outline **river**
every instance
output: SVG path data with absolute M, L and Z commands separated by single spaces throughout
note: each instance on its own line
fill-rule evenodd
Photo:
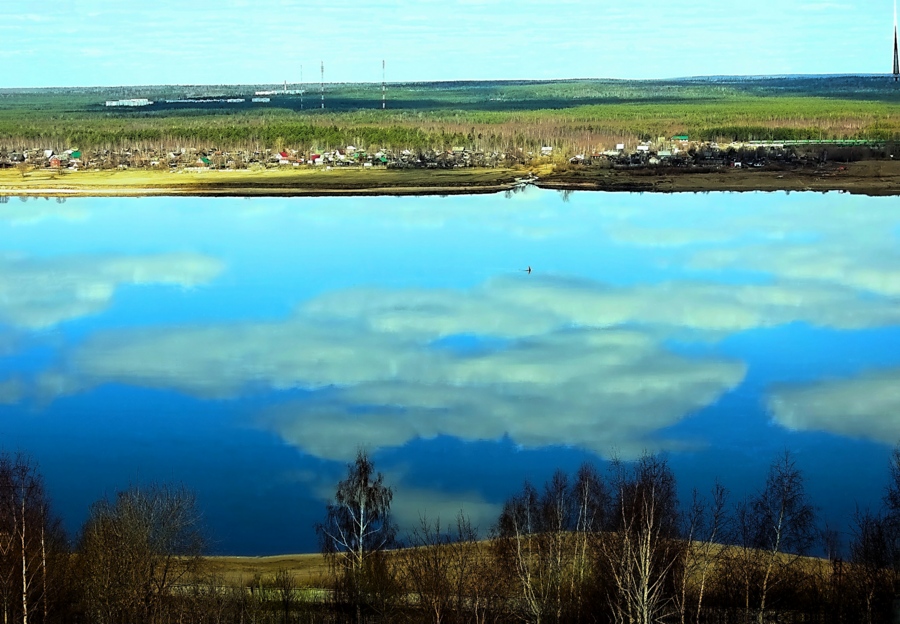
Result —
M 831 527 L 846 532 L 854 507 L 880 505 L 891 450 L 900 437 L 900 209 L 895 198 L 803 193 L 623 194 L 525 190 L 503 194 L 447 197 L 189 198 L 13 199 L 0 205 L 0 449 L 26 451 L 39 463 L 56 511 L 74 534 L 94 500 L 136 483 L 175 482 L 196 491 L 215 552 L 247 555 L 314 551 L 316 522 L 358 448 L 366 448 L 395 491 L 393 510 L 401 526 L 411 526 L 421 514 L 449 519 L 462 508 L 486 534 L 505 499 L 527 479 L 540 485 L 558 468 L 571 472 L 581 463 L 662 451 L 675 471 L 683 501 L 694 487 L 706 492 L 718 477 L 736 500 L 762 487 L 769 462 L 788 449 L 804 473 L 808 492 Z

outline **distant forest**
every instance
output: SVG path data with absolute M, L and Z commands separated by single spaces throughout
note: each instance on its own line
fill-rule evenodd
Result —
M 900 585 L 900 448 L 892 455 L 882 509 L 858 510 L 843 534 L 821 524 L 805 488 L 804 477 L 787 451 L 772 460 L 766 480 L 745 498 L 733 500 L 723 483 L 679 501 L 675 477 L 664 455 L 645 455 L 632 462 L 613 460 L 604 471 L 587 462 L 574 475 L 558 471 L 544 484 L 525 483 L 504 504 L 494 524 L 479 531 L 462 512 L 454 519 L 421 517 L 419 525 L 401 534 L 390 512 L 394 491 L 365 452 L 358 452 L 315 527 L 326 563 L 319 577 L 301 583 L 289 567 L 237 580 L 216 574 L 205 555 L 202 515 L 188 489 L 170 486 L 133 487 L 95 502 L 78 536 L 65 535 L 36 465 L 27 455 L 0 455 L 0 605 L 5 623 L 157 624 L 183 622 L 223 624 L 326 622 L 540 623 L 681 624 L 762 624 L 770 622 L 872 623 L 896 621 L 894 596 Z
M 282 149 L 321 151 L 353 145 L 365 149 L 449 149 L 460 146 L 473 151 L 534 151 L 549 145 L 562 157 L 608 149 L 615 145 L 687 134 L 694 140 L 714 141 L 863 139 L 884 141 L 900 139 L 900 88 L 885 76 L 838 76 L 826 77 L 730 78 L 726 77 L 654 81 L 593 80 L 408 83 L 387 85 L 384 111 L 381 84 L 324 84 L 324 109 L 320 84 L 165 86 L 0 90 L 0 148 L 7 150 L 32 149 L 221 149 Z M 145 98 L 154 103 L 143 107 L 106 107 L 106 100 Z M 256 92 L 268 92 L 262 102 L 253 102 Z

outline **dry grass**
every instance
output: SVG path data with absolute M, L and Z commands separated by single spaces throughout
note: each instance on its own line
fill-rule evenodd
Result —
M 417 192 L 448 192 L 491 190 L 501 190 L 512 184 L 523 173 L 508 169 L 397 170 L 377 169 L 325 169 L 302 167 L 285 171 L 276 169 L 227 171 L 217 170 L 184 171 L 174 172 L 145 169 L 72 171 L 33 170 L 25 174 L 13 169 L 0 171 L 0 193 L 12 194 L 107 195 L 197 194 L 227 195 L 280 194 L 291 195 L 359 192 L 392 193 Z
M 307 587 L 322 587 L 324 579 L 328 572 L 328 565 L 322 554 L 299 554 L 297 555 L 283 555 L 264 557 L 241 557 L 227 556 L 206 558 L 206 571 L 224 580 L 227 585 L 241 585 L 246 586 L 258 578 L 271 580 L 279 570 L 286 569 L 292 574 L 299 585 Z
M 218 556 L 205 558 L 205 572 L 218 578 L 227 586 L 246 586 L 259 583 L 270 584 L 279 570 L 288 570 L 300 587 L 315 588 L 326 587 L 330 567 L 322 554 L 296 554 L 258 557 Z M 699 582 L 699 575 L 704 563 L 710 564 L 710 582 L 714 580 L 727 559 L 738 561 L 765 557 L 766 553 L 741 553 L 739 547 L 715 545 L 707 552 L 701 543 L 694 543 L 689 566 L 692 576 L 688 584 L 693 585 Z M 812 575 L 828 580 L 833 573 L 831 562 L 826 559 L 807 556 L 796 560 L 797 569 L 807 575 Z M 488 552 L 482 548 L 489 545 L 483 541 L 479 546 L 479 566 L 490 565 L 484 558 Z M 795 559 L 793 555 L 781 554 L 777 556 L 778 564 L 783 565 Z M 391 553 L 393 557 L 399 558 L 400 566 L 405 564 L 404 557 L 408 551 L 401 549 Z

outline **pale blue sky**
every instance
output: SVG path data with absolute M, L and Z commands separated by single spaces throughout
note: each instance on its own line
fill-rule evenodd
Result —
M 0 5 L 0 36 L 4 66 L 0 87 L 299 82 L 301 64 L 306 80 L 318 80 L 319 60 L 326 61 L 326 82 L 372 82 L 381 80 L 381 59 L 386 59 L 388 81 L 458 80 L 465 79 L 650 78 L 727 74 L 746 75 L 796 73 L 889 73 L 891 66 L 893 0 L 758 0 L 754 2 L 643 0 L 612 1 L 606 0 L 356 0 L 340 3 L 282 0 L 162 0 L 129 4 L 120 0 L 74 0 L 64 3 L 37 3 L 32 0 L 4 0 Z

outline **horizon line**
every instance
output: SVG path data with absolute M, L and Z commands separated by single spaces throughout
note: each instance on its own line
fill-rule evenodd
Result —
M 872 78 L 893 75 L 888 73 L 781 73 L 777 74 L 724 74 L 694 75 L 654 78 L 573 77 L 563 78 L 519 78 L 451 79 L 409 80 L 384 83 L 388 85 L 427 84 L 444 83 L 543 83 L 566 82 L 653 82 L 740 79 L 763 80 L 769 79 L 802 78 L 818 79 L 851 77 Z M 235 87 L 280 86 L 286 82 L 287 85 L 319 85 L 318 81 L 312 82 L 308 81 L 294 82 L 282 79 L 275 82 L 237 83 L 174 83 L 86 85 L 9 86 L 0 87 L 0 91 L 63 89 L 113 89 L 179 87 Z M 337 81 L 323 83 L 327 85 L 381 85 L 381 81 Z

